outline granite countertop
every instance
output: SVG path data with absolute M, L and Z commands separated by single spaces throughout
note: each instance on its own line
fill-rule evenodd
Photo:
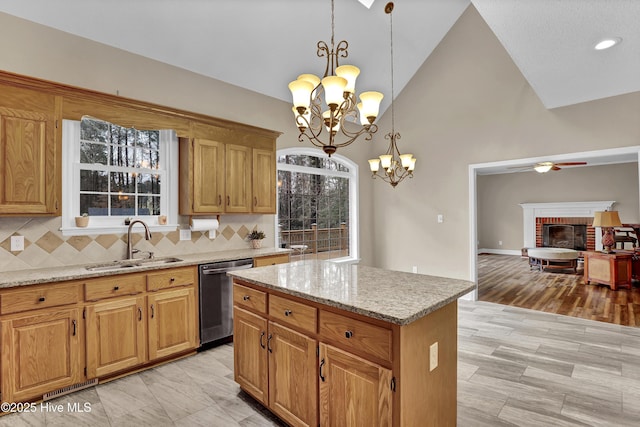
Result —
M 229 276 L 243 280 L 247 282 L 319 303 L 400 325 L 406 325 L 454 301 L 475 288 L 475 284 L 469 281 L 373 268 L 365 266 L 324 261 L 307 260 L 258 268 L 228 272 Z
M 127 268 L 116 268 L 112 270 L 103 270 L 89 271 L 86 267 L 97 266 L 116 265 L 125 261 L 118 261 L 89 264 L 75 265 L 3 272 L 0 276 L 0 288 L 5 288 L 80 279 L 113 275 L 194 265 L 212 262 L 249 258 L 290 253 L 290 249 L 268 248 L 246 249 L 188 254 L 180 254 L 175 256 L 179 261 L 164 263 L 160 261 L 169 257 L 158 258 L 153 262 L 144 262 L 147 260 L 140 260 L 140 265 Z

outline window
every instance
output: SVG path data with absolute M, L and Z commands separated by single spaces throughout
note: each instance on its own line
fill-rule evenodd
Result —
M 319 259 L 358 259 L 357 238 L 357 165 L 344 157 L 335 155 L 330 158 L 318 149 L 297 149 L 278 150 L 278 207 L 277 226 L 278 240 L 281 246 L 292 248 L 292 260 L 313 256 Z
M 177 194 L 177 187 L 173 192 L 170 188 L 177 185 L 177 153 L 177 139 L 174 131 L 144 130 L 126 128 L 107 122 L 85 117 L 80 122 L 65 120 L 63 124 L 63 201 L 63 234 L 84 234 L 100 232 L 108 233 L 122 231 L 126 218 L 141 218 L 150 225 L 157 225 L 159 215 L 165 215 L 170 224 L 177 221 L 177 201 L 171 200 L 171 194 Z M 90 218 L 89 231 L 74 228 L 74 217 L 87 213 Z

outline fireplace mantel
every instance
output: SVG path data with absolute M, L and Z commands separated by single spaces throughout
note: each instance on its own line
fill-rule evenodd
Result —
M 589 202 L 561 202 L 539 203 L 521 203 L 520 205 L 523 209 L 524 247 L 529 248 L 536 247 L 536 218 L 557 217 L 593 217 L 596 211 L 612 210 L 615 201 L 591 201 Z M 596 240 L 596 249 L 601 248 L 601 233 L 597 232 L 595 236 Z

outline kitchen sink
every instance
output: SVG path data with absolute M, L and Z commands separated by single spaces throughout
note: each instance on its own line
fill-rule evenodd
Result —
M 170 263 L 180 262 L 183 259 L 172 257 L 165 258 L 136 259 L 126 260 L 118 260 L 107 263 L 94 264 L 84 267 L 89 271 L 109 271 L 133 268 L 133 267 L 162 265 Z

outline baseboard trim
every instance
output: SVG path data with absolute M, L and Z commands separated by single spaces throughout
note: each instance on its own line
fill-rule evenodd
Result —
M 489 254 L 510 255 L 514 255 L 521 256 L 522 254 L 520 250 L 495 249 L 491 249 L 481 248 L 483 249 L 478 249 L 477 254 Z

